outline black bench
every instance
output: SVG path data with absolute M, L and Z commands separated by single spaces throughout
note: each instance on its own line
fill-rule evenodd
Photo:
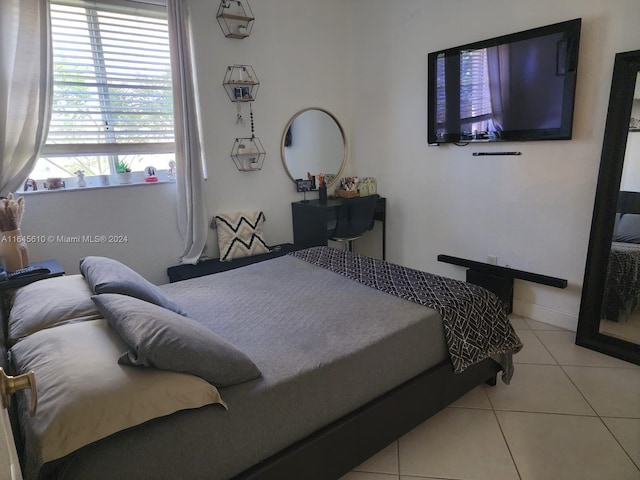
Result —
M 270 252 L 268 253 L 234 259 L 234 260 L 223 262 L 218 258 L 203 261 L 196 264 L 183 264 L 170 267 L 166 270 L 171 283 L 188 279 L 221 272 L 237 268 L 270 259 L 282 256 L 290 252 L 297 250 L 291 242 L 270 247 Z

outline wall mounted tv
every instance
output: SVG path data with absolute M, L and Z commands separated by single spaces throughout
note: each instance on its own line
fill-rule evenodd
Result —
M 429 144 L 505 141 L 553 140 L 571 140 L 572 131 L 581 19 L 567 21 L 428 54 L 428 140 Z

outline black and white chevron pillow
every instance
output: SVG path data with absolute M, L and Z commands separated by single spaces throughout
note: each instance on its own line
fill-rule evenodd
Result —
M 221 261 L 230 261 L 236 258 L 268 253 L 269 251 L 262 229 L 262 225 L 265 221 L 265 217 L 262 211 L 253 211 L 249 212 L 239 212 L 215 215 L 215 217 Z

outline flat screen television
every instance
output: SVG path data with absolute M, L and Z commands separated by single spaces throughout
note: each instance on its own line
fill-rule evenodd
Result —
M 430 53 L 428 59 L 428 142 L 432 144 L 503 141 L 558 140 L 571 139 L 574 107 L 581 18 Z

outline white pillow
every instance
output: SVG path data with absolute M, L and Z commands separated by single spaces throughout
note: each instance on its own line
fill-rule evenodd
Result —
M 253 211 L 249 212 L 239 212 L 215 215 L 215 219 L 218 235 L 218 242 L 220 253 L 220 261 L 230 261 L 236 258 L 245 257 L 260 254 L 268 253 L 269 249 L 264 237 L 262 229 L 262 225 L 265 221 L 265 217 L 262 211 Z
M 28 420 L 23 427 L 26 443 L 31 446 L 26 453 L 26 477 L 35 479 L 42 464 L 64 456 L 77 449 L 117 432 L 178 411 L 218 403 L 226 408 L 216 387 L 193 375 L 149 368 L 135 368 L 118 364 L 118 359 L 128 348 L 104 318 L 65 325 L 36 332 L 13 346 L 11 352 L 13 361 L 19 374 L 35 370 L 38 395 L 36 416 L 21 415 Z M 29 404 L 28 391 L 21 391 L 18 405 L 23 414 Z

